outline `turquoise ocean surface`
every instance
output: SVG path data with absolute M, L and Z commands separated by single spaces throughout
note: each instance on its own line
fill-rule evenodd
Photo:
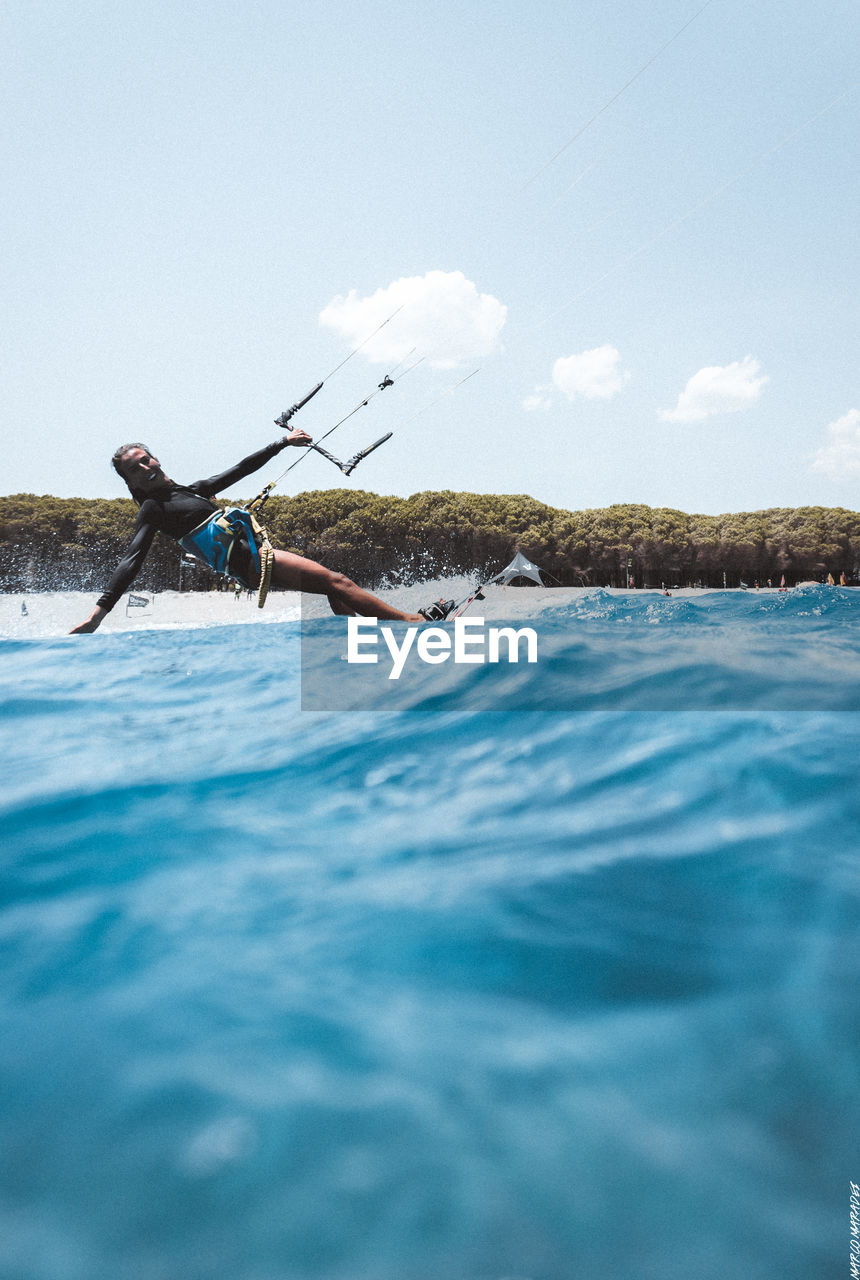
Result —
M 838 1280 L 849 1275 L 849 1178 L 858 1182 L 860 716 L 860 591 L 808 586 L 789 593 L 512 592 L 486 602 L 487 613 L 537 627 L 545 647 L 537 664 L 460 670 L 439 685 L 428 670 L 398 683 L 396 702 L 351 700 L 356 710 L 302 709 L 302 685 L 327 690 L 343 650 L 345 619 L 305 618 L 283 597 L 259 618 L 250 601 L 156 601 L 136 612 L 119 605 L 108 628 L 85 638 L 62 634 L 90 609 L 89 597 L 2 598 L 2 896 L 0 900 L 0 1280 L 690 1280 Z M 416 604 L 452 588 L 439 582 L 417 590 Z

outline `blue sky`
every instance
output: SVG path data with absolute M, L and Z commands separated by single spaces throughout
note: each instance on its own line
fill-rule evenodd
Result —
M 9 3 L 0 15 L 4 65 L 2 166 L 4 491 L 111 497 L 124 492 L 106 462 L 117 444 L 142 438 L 176 479 L 191 480 L 226 466 L 275 437 L 272 419 L 328 374 L 397 305 L 398 316 L 327 384 L 295 421 L 317 437 L 363 399 L 398 361 L 423 362 L 339 429 L 326 446 L 344 458 L 390 429 L 396 434 L 347 480 L 320 456 L 309 456 L 278 491 L 345 486 L 403 495 L 430 488 L 525 494 L 567 509 L 634 501 L 708 513 L 807 504 L 856 508 L 860 475 L 860 389 L 857 384 L 858 28 L 855 2 L 676 0 L 397 5 L 366 1 L 317 7 L 288 3 Z M 451 395 L 443 394 L 474 368 L 480 372 Z

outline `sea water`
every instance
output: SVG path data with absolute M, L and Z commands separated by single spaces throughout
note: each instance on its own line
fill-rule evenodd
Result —
M 2 598 L 3 872 L 0 908 L 0 1277 L 4 1280 L 629 1280 L 829 1280 L 849 1276 L 849 1179 L 860 1182 L 857 1139 L 859 719 L 857 708 L 859 592 L 821 587 L 787 593 L 657 594 L 512 590 L 483 604 L 488 616 L 535 622 L 549 653 L 496 686 L 476 667 L 439 690 L 422 671 L 390 709 L 302 711 L 302 680 L 321 678 L 312 636 L 343 637 L 346 620 L 312 617 L 303 644 L 296 597 L 277 597 L 261 616 L 247 600 L 158 597 L 140 612 L 120 606 L 96 636 L 62 635 L 91 608 L 86 597 Z M 723 637 L 732 661 L 709 666 L 700 647 L 710 633 Z M 451 588 L 440 582 L 405 594 L 409 608 Z M 802 686 L 796 703 L 758 694 Z M 583 702 L 587 685 L 615 695 Z

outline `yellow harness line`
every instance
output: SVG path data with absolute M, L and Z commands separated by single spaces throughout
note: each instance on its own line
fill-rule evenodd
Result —
M 260 576 L 257 597 L 257 608 L 263 608 L 269 591 L 274 560 L 274 549 L 269 539 L 267 531 L 259 522 L 251 509 L 259 502 L 259 498 L 247 505 L 246 510 L 251 522 L 252 528 L 258 544 L 258 552 L 260 563 Z
M 260 566 L 260 576 L 257 599 L 257 608 L 263 608 L 268 594 L 274 560 L 274 552 L 265 529 L 260 529 L 262 539 L 259 546 Z

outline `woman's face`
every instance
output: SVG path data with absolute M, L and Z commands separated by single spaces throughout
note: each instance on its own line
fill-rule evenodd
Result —
M 145 492 L 158 490 L 172 483 L 163 471 L 158 459 L 141 447 L 132 447 L 124 452 L 119 461 L 123 476 L 127 479 L 132 487 Z

